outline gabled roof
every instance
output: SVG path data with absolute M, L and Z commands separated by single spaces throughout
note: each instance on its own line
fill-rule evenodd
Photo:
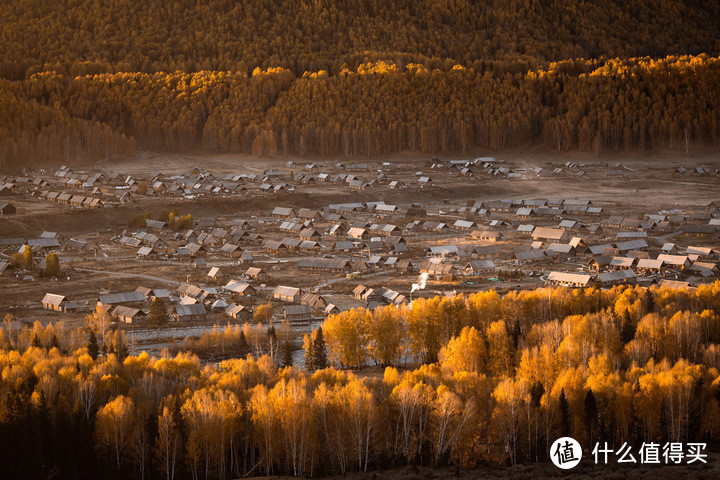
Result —
M 129 317 L 142 316 L 146 314 L 139 309 L 120 305 L 113 309 L 113 315 L 118 316 Z
M 637 269 L 643 269 L 660 270 L 663 265 L 663 260 L 659 259 L 638 259 Z
M 551 272 L 548 276 L 548 281 L 552 282 L 573 284 L 577 284 L 586 285 L 590 283 L 592 279 L 591 275 L 585 274 L 581 274 L 558 272 Z
M 60 305 L 66 300 L 65 296 L 61 295 L 46 293 L 41 303 L 45 304 L 56 305 Z
M 194 304 L 180 304 L 175 307 L 176 313 L 179 317 L 185 316 L 204 315 L 206 314 L 205 306 L 201 303 L 196 303 Z
M 290 216 L 294 213 L 292 208 L 284 207 L 275 207 L 272 213 L 272 215 L 285 216 Z
M 635 278 L 637 277 L 636 273 L 632 270 L 618 270 L 620 271 L 615 271 L 600 273 L 597 278 L 601 283 L 607 283 Z
M 616 247 L 621 251 L 625 251 L 637 249 L 648 248 L 647 242 L 643 239 L 636 239 L 638 240 L 633 240 L 622 242 L 616 243 Z
M 134 291 L 136 292 L 130 292 L 109 294 L 105 294 L 99 295 L 99 302 L 106 305 L 111 304 L 141 302 L 146 298 L 141 292 Z
M 263 273 L 262 272 L 261 268 L 257 267 L 251 267 L 246 270 L 245 274 L 249 276 L 255 276 L 261 273 Z
M 284 296 L 293 297 L 301 293 L 300 289 L 296 287 L 282 286 L 277 286 L 273 292 L 273 295 L 277 295 Z
M 471 261 L 466 264 L 465 269 L 470 269 L 474 271 L 477 271 L 489 269 L 494 269 L 496 264 L 491 260 L 474 260 L 476 261 Z

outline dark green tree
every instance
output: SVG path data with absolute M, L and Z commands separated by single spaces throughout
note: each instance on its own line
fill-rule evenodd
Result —
M 151 324 L 157 326 L 162 326 L 168 323 L 170 318 L 167 309 L 166 304 L 163 298 L 156 297 L 151 304 L 149 315 L 149 319 Z
M 246 351 L 248 349 L 248 345 L 246 337 L 243 331 L 240 332 L 239 341 L 239 347 L 242 351 Z
M 313 344 L 312 352 L 313 351 L 312 356 L 313 360 L 312 363 L 315 370 L 327 368 L 327 350 L 324 338 L 322 327 L 318 327 Z
M 100 350 L 98 343 L 97 338 L 93 330 L 90 330 L 87 346 L 88 353 L 94 360 L 98 357 Z
M 585 424 L 587 432 L 587 437 L 588 445 L 593 445 L 595 433 L 597 428 L 598 414 L 597 401 L 592 389 L 589 389 L 584 400 L 584 408 Z
M 314 361 L 313 357 L 314 353 L 314 341 L 313 339 L 314 335 L 308 335 L 308 343 L 309 344 L 305 345 L 304 358 L 305 368 L 310 372 L 315 371 L 314 365 Z
M 289 341 L 286 341 L 283 346 L 283 356 L 282 363 L 283 367 L 288 367 L 293 365 L 293 360 L 291 346 Z
M 623 314 L 621 321 L 622 322 L 621 329 L 621 338 L 622 342 L 626 344 L 634 339 L 635 335 L 636 328 L 633 322 L 630 314 L 628 309 L 626 308 Z
M 125 336 L 124 332 L 120 331 L 115 333 L 114 342 L 114 349 L 119 361 L 123 361 L 129 354 L 129 350 L 127 342 Z
M 561 415 L 561 422 L 562 436 L 569 436 L 570 429 L 569 418 L 569 405 L 563 388 L 559 398 L 559 407 Z

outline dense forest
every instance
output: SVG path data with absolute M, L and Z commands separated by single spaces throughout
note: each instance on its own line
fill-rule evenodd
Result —
M 616 287 L 609 290 L 549 288 L 498 295 L 494 290 L 449 298 L 418 299 L 408 306 L 344 312 L 330 317 L 304 341 L 307 368 L 293 367 L 291 357 L 277 352 L 282 333 L 246 325 L 214 330 L 201 341 L 229 346 L 239 340 L 254 354 L 204 367 L 192 353 L 151 357 L 144 353 L 131 356 L 121 331 L 113 332 L 101 307 L 89 316 L 85 327 L 71 328 L 64 323 L 18 327 L 9 315 L 0 331 L 0 461 L 4 479 L 109 478 L 221 479 L 266 474 L 314 476 L 411 464 L 463 466 L 511 464 L 546 460 L 551 441 L 564 434 L 579 439 L 588 453 L 599 440 L 616 450 L 626 442 L 638 448 L 641 442 L 718 442 L 720 431 L 720 281 L 691 291 L 664 288 Z M 371 364 L 385 366 L 383 376 L 367 376 L 355 369 Z
M 71 77 L 55 72 L 36 73 L 23 81 L 0 81 L 0 102 L 7 107 L 0 110 L 0 158 L 4 165 L 30 165 L 43 159 L 58 158 L 68 164 L 73 158 L 103 160 L 132 153 L 135 146 L 176 151 L 203 149 L 210 152 L 239 152 L 260 155 L 314 154 L 327 155 L 375 155 L 401 151 L 464 152 L 476 147 L 498 150 L 537 140 L 559 150 L 582 149 L 587 151 L 674 148 L 686 151 L 705 145 L 717 145 L 720 138 L 720 58 L 703 56 L 555 62 L 528 72 L 489 70 L 483 72 L 457 65 L 448 70 L 430 69 L 421 64 L 396 65 L 383 62 L 361 64 L 354 72 L 347 69 L 332 77 L 325 70 L 296 78 L 290 70 L 281 68 L 256 69 L 249 75 L 237 72 L 159 73 L 116 73 Z
M 434 69 L 445 61 L 476 67 L 473 63 L 494 60 L 517 62 L 555 61 L 572 58 L 663 56 L 674 54 L 720 53 L 720 4 L 711 0 L 684 1 L 660 0 L 587 0 L 568 2 L 557 0 L 493 0 L 478 2 L 463 0 L 330 0 L 233 1 L 153 0 L 141 2 L 130 0 L 68 0 L 44 3 L 35 0 L 11 0 L 4 2 L 0 26 L 0 76 L 18 81 L 50 64 L 62 67 L 69 76 L 119 72 L 160 72 L 237 71 L 248 73 L 254 68 L 285 67 L 299 77 L 306 71 L 327 70 L 335 75 L 346 65 L 353 69 L 366 61 L 389 60 L 395 63 L 424 63 Z
M 104 160 L 131 154 L 136 147 L 174 151 L 240 152 L 261 155 L 375 155 L 401 151 L 464 152 L 474 148 L 498 150 L 533 141 L 562 150 L 579 148 L 589 151 L 662 148 L 688 149 L 717 144 L 720 36 L 720 4 L 710 1 L 674 2 L 668 0 L 563 2 L 557 1 L 324 1 L 240 2 L 150 1 L 146 2 L 70 0 L 61 2 L 14 0 L 4 3 L 0 33 L 0 166 L 23 166 L 46 160 Z

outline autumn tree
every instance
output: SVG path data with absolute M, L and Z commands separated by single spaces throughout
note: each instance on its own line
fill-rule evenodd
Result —
M 134 406 L 133 401 L 128 397 L 120 395 L 108 403 L 99 410 L 97 414 L 96 425 L 96 430 L 98 445 L 108 449 L 113 455 L 115 460 L 116 468 L 120 469 L 122 459 L 127 454 L 133 433 L 134 428 L 136 428 Z
M 33 258 L 33 254 L 32 250 L 30 246 L 26 244 L 24 247 L 23 252 L 23 261 L 25 268 L 30 269 L 32 269 L 34 264 Z
M 46 265 L 45 270 L 45 276 L 50 277 L 57 278 L 60 274 L 60 268 L 59 257 L 56 252 L 51 252 L 45 256 Z
M 266 303 L 255 308 L 253 315 L 253 319 L 256 323 L 259 322 L 268 322 L 272 319 L 273 315 L 273 307 L 271 303 Z

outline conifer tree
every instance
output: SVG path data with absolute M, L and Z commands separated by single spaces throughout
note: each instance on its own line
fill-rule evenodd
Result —
M 164 299 L 157 296 L 151 303 L 150 312 L 150 324 L 157 326 L 161 326 L 165 325 L 169 321 L 169 317 Z
M 314 369 L 323 369 L 328 366 L 327 361 L 327 350 L 326 345 L 324 339 L 322 327 L 318 327 L 315 338 L 313 344 L 312 351 L 313 365 Z
M 282 364 L 284 367 L 288 367 L 293 365 L 293 360 L 291 347 L 290 342 L 285 342 L 283 346 L 283 355 Z
M 559 401 L 559 406 L 561 417 L 561 422 L 562 436 L 569 436 L 570 432 L 569 415 L 569 404 L 566 397 L 564 389 L 562 389 L 560 394 Z
M 89 335 L 87 346 L 88 353 L 94 361 L 98 357 L 100 350 L 95 332 L 91 328 Z

